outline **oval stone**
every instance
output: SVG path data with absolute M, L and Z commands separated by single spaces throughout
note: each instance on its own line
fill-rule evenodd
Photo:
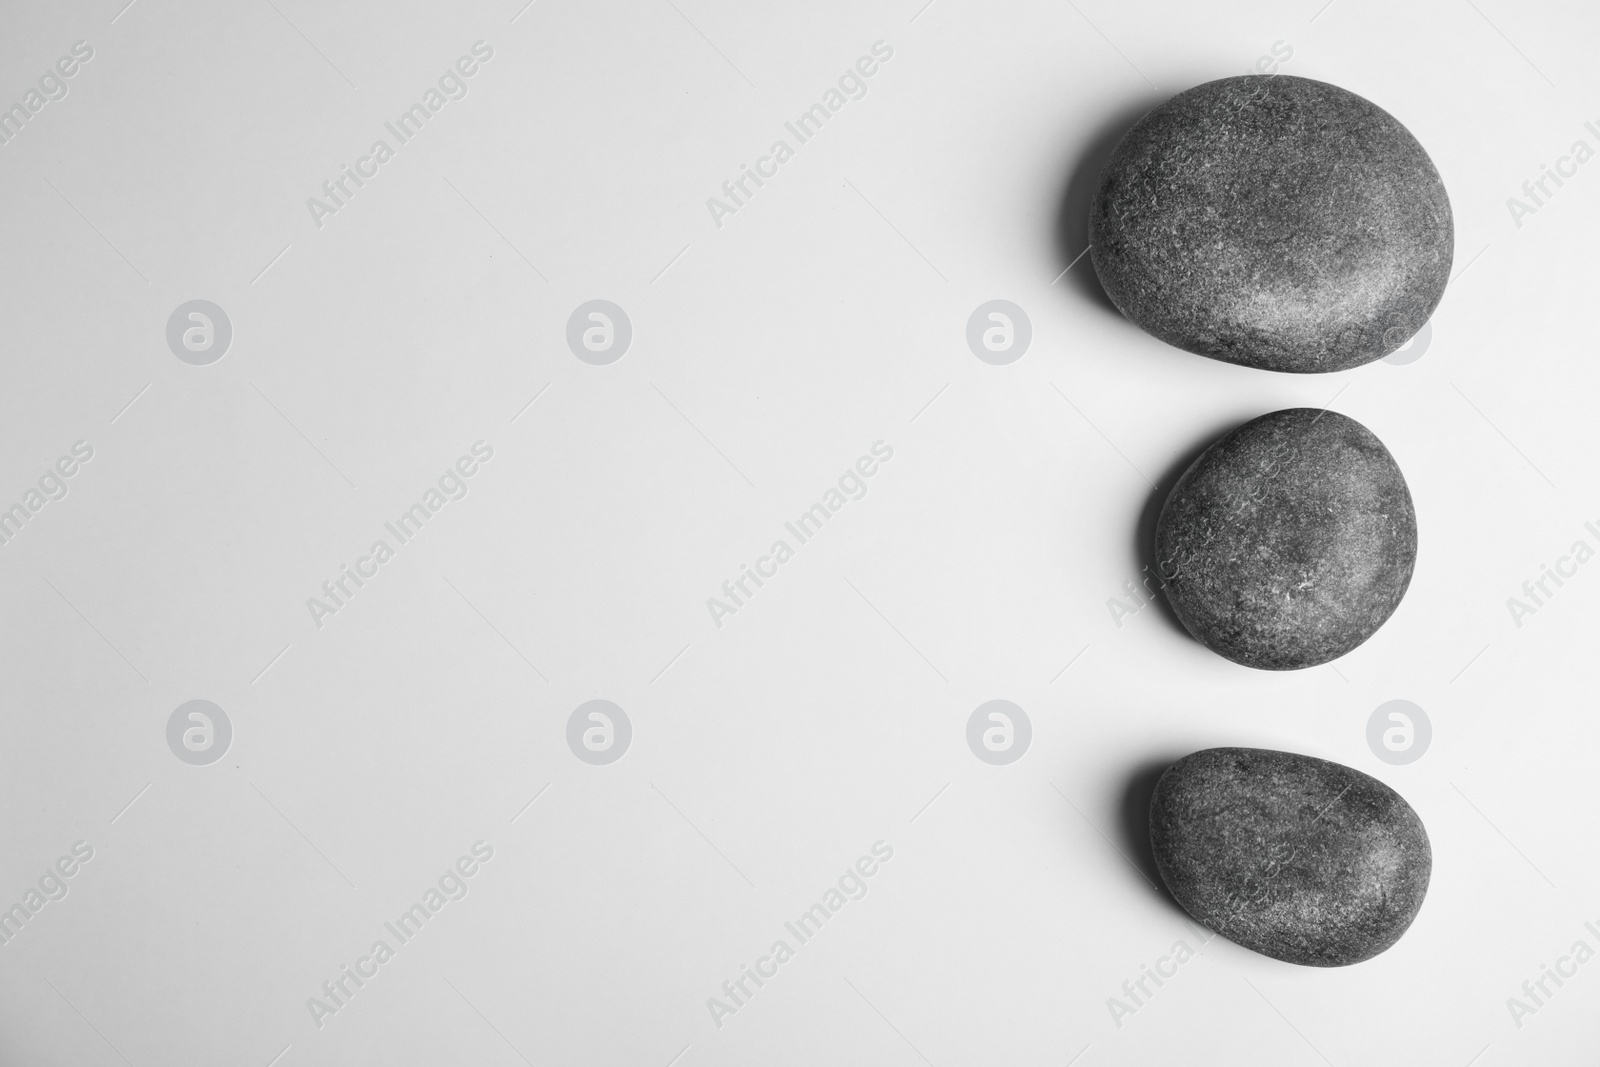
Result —
M 1189 754 L 1168 768 L 1157 784 L 1151 806 L 1151 842 L 1158 871 L 1178 903 L 1197 921 L 1238 944 L 1282 961 L 1313 966 L 1342 966 L 1367 960 L 1394 945 L 1409 927 L 1422 905 L 1431 874 L 1431 847 L 1422 821 L 1404 798 L 1378 780 L 1341 764 L 1286 752 L 1244 748 L 1216 748 Z
M 1234 77 L 1208 82 L 1179 94 L 1146 114 L 1125 135 L 1105 166 L 1091 210 L 1089 237 L 1095 267 L 1108 297 L 1128 319 L 1169 344 L 1223 361 L 1286 372 L 1329 372 L 1355 367 L 1393 353 L 1426 324 L 1445 291 L 1453 255 L 1453 218 L 1441 177 L 1421 145 L 1395 117 L 1356 94 L 1320 81 L 1282 75 Z
M 1399 605 L 1413 573 L 1417 551 L 1416 519 L 1410 494 L 1395 459 L 1373 433 L 1356 421 L 1330 410 L 1301 408 L 1276 411 L 1248 422 L 1214 442 L 1176 482 L 1157 520 L 1154 549 L 1160 583 L 1177 617 L 1196 639 L 1225 658 L 1258 669 L 1290 670 L 1323 664 L 1346 654 L 1373 635 Z

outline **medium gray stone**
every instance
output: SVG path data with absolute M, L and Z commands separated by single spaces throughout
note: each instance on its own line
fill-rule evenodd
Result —
M 1405 799 L 1378 780 L 1341 764 L 1286 752 L 1244 748 L 1216 748 L 1190 754 L 1169 767 L 1156 786 L 1151 807 L 1151 843 L 1158 871 L 1179 904 L 1201 924 L 1252 950 L 1287 962 L 1316 966 L 1342 966 L 1367 960 L 1394 945 L 1409 927 L 1422 905 L 1431 874 L 1431 847 L 1423 823 Z
M 1189 89 L 1150 111 L 1126 134 L 1106 165 L 1091 211 L 1089 233 L 1093 261 L 1107 295 L 1129 320 L 1174 346 L 1231 363 L 1290 373 L 1345 370 L 1381 358 L 1397 349 L 1427 322 L 1445 291 L 1453 255 L 1453 218 L 1441 177 L 1421 145 L 1395 118 L 1362 97 L 1321 81 L 1281 75 L 1228 77 Z
M 1367 640 L 1397 608 L 1411 579 L 1417 554 L 1417 526 L 1411 496 L 1394 458 L 1374 434 L 1356 421 L 1330 410 L 1301 408 L 1276 411 L 1250 421 L 1214 442 L 1175 483 L 1156 522 L 1155 547 L 1158 577 L 1176 616 L 1198 641 L 1230 660 L 1259 669 L 1286 670 L 1310 667 L 1338 658 Z

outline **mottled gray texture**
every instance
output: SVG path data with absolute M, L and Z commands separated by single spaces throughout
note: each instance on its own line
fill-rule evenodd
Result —
M 1151 843 L 1159 873 L 1180 905 L 1199 922 L 1241 945 L 1279 960 L 1313 966 L 1342 966 L 1367 960 L 1389 948 L 1406 932 L 1422 905 L 1431 874 L 1431 847 L 1423 823 L 1404 798 L 1374 778 L 1341 764 L 1291 753 L 1249 748 L 1216 748 L 1190 754 L 1169 767 L 1157 784 L 1151 806 Z
M 1154 549 L 1159 579 L 1176 616 L 1196 639 L 1225 658 L 1258 669 L 1287 670 L 1314 666 L 1338 658 L 1367 640 L 1397 608 L 1409 584 L 1417 554 L 1416 519 L 1409 491 L 1395 460 L 1377 437 L 1355 420 L 1326 409 L 1285 409 L 1252 420 L 1214 442 L 1176 482 L 1157 520 Z
M 1093 261 L 1106 293 L 1127 318 L 1172 345 L 1224 361 L 1283 372 L 1328 372 L 1358 366 L 1392 353 L 1425 324 L 1443 296 L 1453 256 L 1453 220 L 1445 188 L 1427 153 L 1405 127 L 1376 105 L 1339 87 L 1308 79 L 1280 75 L 1228 77 L 1189 89 L 1147 113 L 1123 138 L 1104 169 L 1088 225 Z

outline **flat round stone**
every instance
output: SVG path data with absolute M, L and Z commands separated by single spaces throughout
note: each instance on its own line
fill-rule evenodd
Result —
M 1177 617 L 1197 640 L 1222 656 L 1247 666 L 1277 671 L 1324 664 L 1354 649 L 1378 630 L 1400 603 L 1413 573 L 1417 551 L 1417 529 L 1412 500 L 1399 466 L 1380 440 L 1359 422 L 1330 410 L 1299 408 L 1277 411 L 1252 420 L 1215 441 L 1176 482 L 1157 519 L 1155 546 L 1158 577 Z
M 1244 748 L 1216 748 L 1189 754 L 1168 768 L 1156 786 L 1151 807 L 1151 842 L 1158 871 L 1179 904 L 1201 924 L 1248 948 L 1280 960 L 1312 966 L 1340 966 L 1367 960 L 1394 945 L 1410 926 L 1422 904 L 1431 875 L 1431 846 L 1422 821 L 1404 798 L 1378 780 L 1341 764 L 1287 752 Z
M 1424 149 L 1398 120 L 1366 99 L 1325 82 L 1279 75 L 1227 77 L 1184 91 L 1148 113 L 1125 135 L 1106 165 L 1091 211 L 1089 231 L 1093 261 L 1107 295 L 1129 320 L 1174 346 L 1231 363 L 1286 372 L 1335 372 L 1382 358 L 1400 347 L 1427 322 L 1445 291 L 1453 255 L 1453 218 L 1443 182 Z

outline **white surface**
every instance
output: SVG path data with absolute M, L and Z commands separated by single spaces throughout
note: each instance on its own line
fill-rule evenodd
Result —
M 1600 921 L 1593 670 L 1600 564 L 1587 565 L 1518 628 L 1505 603 L 1596 520 L 1593 325 L 1600 163 L 1589 163 L 1518 228 L 1505 201 L 1599 122 L 1594 10 L 1575 4 L 1309 2 L 1290 4 L 813 3 L 786 7 L 695 1 L 414 4 L 111 2 L 10 6 L 0 44 L 0 100 L 15 100 L 78 39 L 95 55 L 0 154 L 4 341 L 0 500 L 14 502 L 79 439 L 95 454 L 0 553 L 5 688 L 0 899 L 14 901 L 80 839 L 95 855 L 0 953 L 0 1062 L 20 1064 L 857 1064 L 1068 1063 L 1494 1064 L 1575 1062 L 1593 1050 L 1600 964 L 1588 964 L 1518 1028 L 1505 1002 Z M 1086 153 L 1166 94 L 1250 67 L 1278 41 L 1294 51 L 1280 70 L 1346 85 L 1397 114 L 1434 156 L 1457 212 L 1457 270 L 1423 359 L 1323 377 L 1276 377 L 1165 348 L 1092 300 L 1054 236 L 1065 189 Z M 1279 406 L 1332 404 L 1376 430 L 1406 470 L 1420 516 L 1422 555 L 1406 602 L 1376 638 L 1335 666 L 1284 675 L 1250 672 L 1203 651 L 1153 608 L 1115 625 L 1106 604 L 1140 568 L 1136 530 L 1156 484 L 1220 429 Z M 1436 851 L 1432 891 L 1412 931 L 1388 954 L 1348 970 L 1301 970 L 1214 940 L 1119 1028 L 1106 1001 L 1192 930 L 1128 859 L 1127 783 L 1149 764 L 1215 743 L 1281 747 L 1346 762 L 1392 783 L 1424 816 Z M 735 616 L 714 627 L 705 603 L 880 439 L 894 459 Z M 440 514 L 319 630 L 305 604 L 480 439 L 495 455 Z M 319 229 L 305 203 L 480 39 L 495 50 L 455 99 Z M 742 1010 L 715 1027 L 706 1004 L 878 840 L 894 857 Z M 494 857 L 340 1012 L 316 1025 L 306 1004 L 479 839 Z M 894 56 L 735 216 L 715 226 L 705 203 L 880 40 Z M 967 716 L 995 697 L 1026 708 L 1035 737 L 1019 763 L 988 767 L 966 747 Z M 1433 747 L 1408 767 L 1381 764 L 1364 741 L 1372 709 L 1400 697 L 1427 709 Z M 235 339 L 219 363 L 191 367 L 166 348 L 167 316 L 195 297 L 226 309 Z M 564 344 L 568 314 L 594 297 L 622 305 L 635 334 L 620 362 L 591 367 Z M 619 763 L 589 767 L 564 742 L 568 714 L 596 697 L 625 708 L 635 736 Z M 966 348 L 967 315 L 994 297 L 1023 306 L 1035 337 L 1019 362 L 991 367 Z M 225 708 L 235 734 L 221 762 L 190 767 L 166 747 L 167 718 L 191 698 Z

